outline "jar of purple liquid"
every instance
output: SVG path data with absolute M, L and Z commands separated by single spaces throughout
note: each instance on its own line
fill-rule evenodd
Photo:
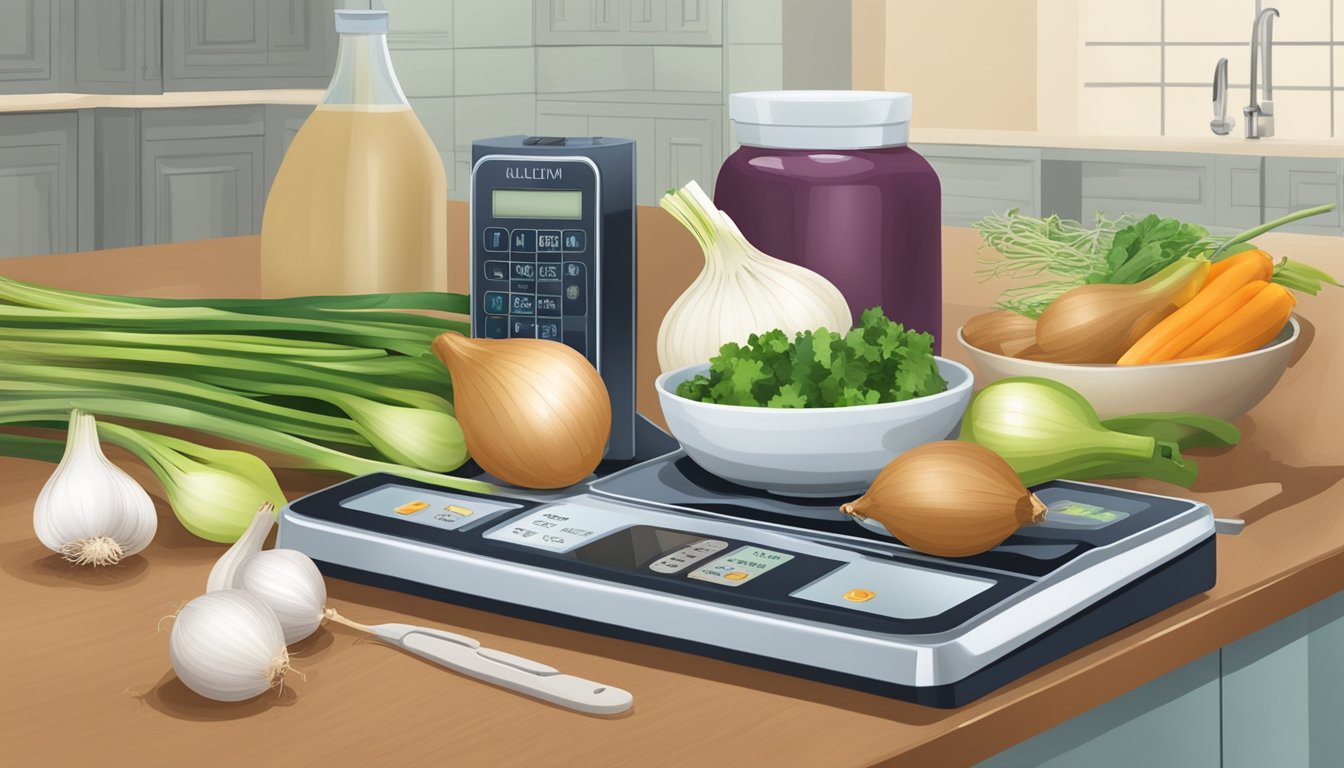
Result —
M 855 324 L 864 308 L 880 305 L 887 316 L 909 328 L 934 334 L 936 351 L 941 330 L 941 190 L 936 172 L 922 156 L 906 146 L 912 99 L 908 93 L 861 91 L 780 91 L 731 94 L 729 111 L 740 147 L 726 160 L 716 180 L 714 204 L 730 216 L 753 245 L 767 254 L 809 268 L 831 281 L 847 299 Z

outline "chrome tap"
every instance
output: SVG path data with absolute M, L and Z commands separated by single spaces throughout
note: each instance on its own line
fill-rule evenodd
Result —
M 1274 136 L 1274 116 L 1272 94 L 1272 36 L 1273 18 L 1280 15 L 1276 8 L 1265 8 L 1257 16 L 1253 25 L 1250 55 L 1250 104 L 1243 108 L 1246 138 L 1253 139 Z M 1263 56 L 1264 81 L 1263 86 L 1263 97 L 1257 102 L 1257 53 Z M 1263 28 L 1263 44 L 1261 41 Z
M 1227 114 L 1228 64 L 1228 58 L 1220 58 L 1216 65 L 1213 81 L 1213 107 L 1214 117 L 1210 124 L 1211 130 L 1218 135 L 1228 135 L 1235 125 L 1235 119 L 1229 120 Z

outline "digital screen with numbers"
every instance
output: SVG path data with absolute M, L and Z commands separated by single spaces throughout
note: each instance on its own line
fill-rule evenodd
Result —
M 578 190 L 494 189 L 492 195 L 492 218 L 527 218 L 579 220 L 582 215 L 582 192 Z

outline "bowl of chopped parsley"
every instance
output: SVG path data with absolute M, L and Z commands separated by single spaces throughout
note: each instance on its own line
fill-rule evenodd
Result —
M 739 485 L 795 496 L 839 496 L 862 493 L 890 459 L 918 445 L 953 436 L 969 401 L 974 377 L 966 366 L 933 354 L 933 338 L 887 319 L 877 307 L 862 312 L 860 325 L 843 333 L 822 328 L 789 335 L 779 329 L 752 335 L 742 343 L 727 343 L 712 360 L 665 373 L 655 382 L 665 420 L 689 457 L 705 470 Z

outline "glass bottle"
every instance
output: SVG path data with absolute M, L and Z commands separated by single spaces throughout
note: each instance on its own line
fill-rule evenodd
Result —
M 268 196 L 261 229 L 261 292 L 266 297 L 447 290 L 447 191 L 445 174 L 438 152 L 404 96 L 394 73 L 387 44 L 388 12 L 337 10 L 335 25 L 340 36 L 337 66 L 324 98 L 300 128 L 287 151 Z

